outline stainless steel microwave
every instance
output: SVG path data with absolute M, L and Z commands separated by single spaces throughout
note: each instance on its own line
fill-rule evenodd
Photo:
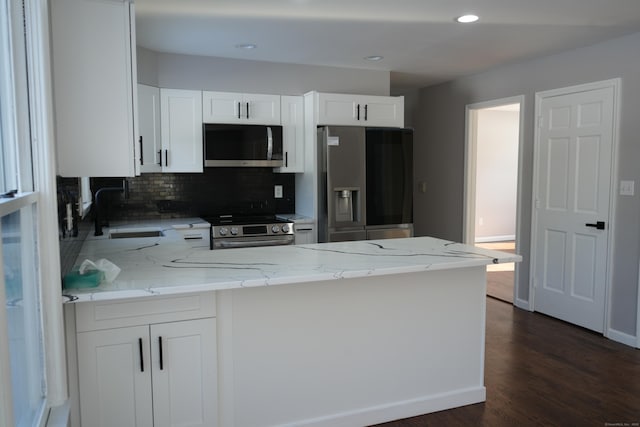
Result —
M 270 125 L 260 125 L 204 124 L 203 134 L 204 144 L 204 167 L 283 167 L 283 147 L 282 126 Z

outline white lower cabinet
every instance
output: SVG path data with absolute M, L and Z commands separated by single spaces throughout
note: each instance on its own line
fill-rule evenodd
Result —
M 149 326 L 133 327 L 80 333 L 77 338 L 81 417 L 83 426 L 107 427 L 112 426 L 133 426 L 140 427 L 153 426 L 153 410 L 151 386 L 151 366 L 149 356 Z M 142 357 L 140 351 L 140 340 L 142 340 Z
M 294 223 L 295 241 L 295 245 L 304 244 L 308 244 L 317 243 L 317 237 L 313 223 Z
M 175 427 L 179 426 L 200 427 L 214 427 L 218 425 L 217 358 L 216 317 L 209 317 L 187 320 L 161 322 L 163 316 L 169 319 L 182 316 L 178 311 L 167 315 L 156 311 L 152 303 L 125 302 L 120 305 L 112 304 L 78 312 L 77 319 L 81 321 L 84 314 L 89 313 L 95 318 L 109 316 L 108 321 L 121 326 L 129 314 L 146 309 L 153 321 L 143 325 L 118 327 L 94 330 L 85 330 L 77 333 L 77 360 L 81 427 Z M 199 309 L 193 296 L 189 301 L 186 297 L 175 301 L 179 309 Z

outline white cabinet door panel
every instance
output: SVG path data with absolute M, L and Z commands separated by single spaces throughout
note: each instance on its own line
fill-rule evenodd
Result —
M 176 427 L 181 426 L 200 427 L 215 427 L 217 423 L 217 391 L 216 318 L 207 318 L 195 320 L 151 325 L 151 337 L 153 352 L 153 386 L 155 427 Z
M 132 176 L 136 173 L 134 117 L 134 88 L 133 68 L 135 64 L 135 46 L 132 42 L 131 26 L 134 19 L 129 1 L 58 0 L 51 2 L 52 64 L 53 78 L 58 175 L 67 177 L 90 176 Z
M 161 141 L 160 106 L 160 89 L 155 87 L 138 84 L 138 123 L 139 137 L 138 141 L 141 149 L 141 161 L 140 170 L 142 173 L 149 172 L 160 172 L 162 169 L 159 162 L 159 155 L 162 148 Z
M 205 91 L 203 94 L 203 123 L 236 123 L 242 120 L 241 114 L 242 94 L 238 93 L 218 92 Z
M 127 328 L 79 333 L 77 338 L 80 400 L 82 425 L 94 427 L 153 427 L 151 388 L 151 372 L 148 331 L 147 325 Z M 142 355 L 139 349 L 142 341 Z
M 277 172 L 296 173 L 304 172 L 304 101 L 302 96 L 281 96 L 281 119 L 283 130 L 283 144 L 284 166 L 273 170 Z
M 202 112 L 202 92 L 189 90 L 161 89 L 161 107 L 162 163 L 163 172 L 203 172 Z
M 226 123 L 233 124 L 237 123 L 250 124 L 273 124 L 278 125 L 281 123 L 280 118 L 280 95 L 258 94 L 249 94 L 229 92 L 224 92 L 204 91 L 202 100 L 203 108 L 203 123 Z

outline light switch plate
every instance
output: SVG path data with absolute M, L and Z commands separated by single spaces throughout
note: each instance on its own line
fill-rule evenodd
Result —
M 274 188 L 274 198 L 282 198 L 283 196 L 283 189 L 282 185 L 275 185 Z
M 624 181 L 620 181 L 620 185 L 619 192 L 620 195 L 630 196 L 634 196 L 635 190 L 635 181 L 626 181 L 622 180 Z

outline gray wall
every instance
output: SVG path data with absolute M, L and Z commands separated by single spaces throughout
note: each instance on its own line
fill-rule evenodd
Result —
M 179 89 L 195 89 L 237 92 L 300 95 L 310 91 L 379 95 L 390 95 L 390 72 L 386 71 L 353 69 L 332 67 L 274 63 L 268 62 L 174 54 L 160 53 L 137 47 L 138 82 L 159 87 Z
M 427 192 L 415 194 L 415 229 L 417 235 L 430 235 L 458 241 L 462 240 L 464 176 L 465 105 L 525 94 L 524 123 L 522 214 L 521 240 L 523 260 L 519 274 L 520 286 L 518 298 L 528 300 L 529 270 L 534 128 L 534 105 L 536 92 L 614 78 L 622 78 L 619 144 L 619 173 L 617 179 L 640 181 L 640 82 L 640 32 L 633 35 L 595 45 L 496 69 L 421 90 L 418 106 L 413 113 L 412 121 L 416 130 L 415 146 L 416 182 L 427 181 Z M 638 279 L 638 261 L 640 253 L 640 205 L 638 193 L 634 197 L 614 195 L 617 205 L 614 253 L 610 313 L 611 329 L 634 336 L 636 329 Z

